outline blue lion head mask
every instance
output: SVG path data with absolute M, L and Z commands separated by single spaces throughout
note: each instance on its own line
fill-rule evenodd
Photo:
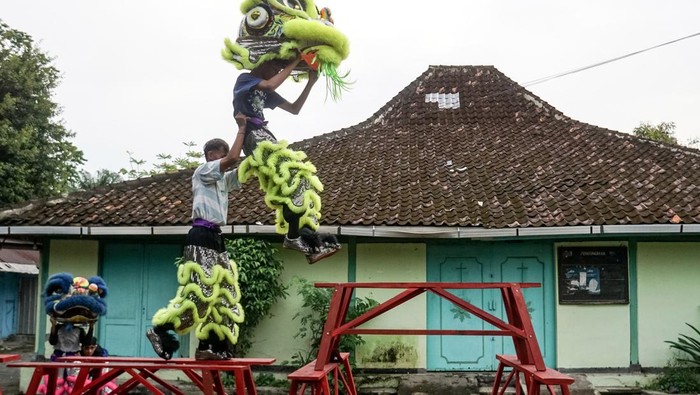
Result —
M 101 316 L 106 315 L 107 307 L 105 299 L 107 295 L 107 288 L 103 279 L 97 275 L 87 279 L 82 277 L 74 277 L 69 273 L 57 273 L 48 278 L 43 296 L 46 313 L 54 317 L 59 321 L 77 323 L 95 321 Z

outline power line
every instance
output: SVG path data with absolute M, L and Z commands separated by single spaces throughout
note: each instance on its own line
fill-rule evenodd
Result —
M 545 82 L 568 75 L 574 74 L 586 70 L 610 63 L 626 58 L 645 52 L 664 46 L 668 45 L 700 35 L 700 32 L 693 34 L 663 43 L 617 57 L 596 63 L 583 67 L 541 78 L 525 83 L 523 87 L 529 86 Z
M 510 88 L 502 91 L 486 95 L 476 99 L 477 101 L 486 99 L 513 91 L 518 89 L 521 87 L 525 87 L 546 82 L 554 79 L 573 74 L 626 58 L 645 52 L 664 46 L 668 45 L 697 36 L 700 36 L 700 32 L 693 34 L 650 47 L 613 58 L 586 66 L 534 80 L 523 84 L 517 87 Z

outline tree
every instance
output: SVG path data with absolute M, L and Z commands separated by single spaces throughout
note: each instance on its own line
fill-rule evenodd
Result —
M 123 181 L 123 180 L 119 172 L 114 172 L 107 169 L 100 169 L 94 174 L 84 170 L 80 170 L 78 176 L 71 181 L 70 192 L 76 191 L 87 190 L 112 184 Z
M 173 159 L 172 155 L 162 153 L 155 156 L 159 162 L 154 164 L 152 169 L 148 170 L 143 168 L 147 164 L 147 160 L 138 159 L 133 156 L 133 152 L 128 151 L 130 168 L 129 169 L 123 168 L 119 170 L 119 174 L 123 175 L 128 179 L 133 179 L 150 176 L 158 174 L 175 172 L 181 170 L 195 168 L 199 166 L 203 153 L 194 149 L 196 144 L 191 141 L 182 143 L 188 148 L 183 156 L 177 157 Z
M 61 108 L 51 98 L 60 78 L 59 72 L 52 64 L 52 59 L 38 48 L 30 35 L 11 28 L 0 19 L 0 181 L 0 206 L 36 198 L 53 196 L 68 190 L 71 179 L 77 177 L 77 166 L 84 162 L 83 153 L 69 140 L 75 135 L 65 127 L 59 118 Z
M 678 144 L 678 140 L 675 136 L 675 123 L 671 122 L 662 122 L 656 126 L 649 123 L 642 123 L 632 131 L 635 136 L 636 136 L 656 141 L 673 144 Z

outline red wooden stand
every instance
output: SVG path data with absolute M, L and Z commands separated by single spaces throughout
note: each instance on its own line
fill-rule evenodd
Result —
M 66 368 L 77 369 L 78 373 L 72 394 L 92 394 L 117 377 L 125 373 L 132 377 L 119 385 L 111 394 L 126 394 L 130 390 L 141 384 L 154 394 L 165 394 L 151 382 L 159 384 L 173 394 L 184 395 L 182 391 L 155 375 L 158 370 L 180 370 L 206 395 L 220 394 L 224 395 L 225 391 L 221 380 L 220 371 L 233 371 L 236 379 L 236 395 L 256 395 L 257 392 L 251 369 L 251 365 L 271 365 L 276 359 L 268 358 L 237 358 L 221 361 L 202 361 L 189 358 L 178 358 L 167 361 L 157 358 L 99 357 L 64 357 L 55 362 L 16 362 L 7 365 L 11 367 L 24 367 L 33 368 L 34 372 L 25 395 L 35 395 L 43 376 L 47 376 L 47 393 L 54 394 L 60 369 Z M 88 375 L 92 369 L 102 369 L 101 375 L 91 382 L 87 382 Z
M 338 395 L 340 388 L 341 381 L 345 389 L 345 394 L 350 395 L 356 395 L 356 391 L 348 359 L 350 353 L 340 353 L 339 357 L 332 362 L 326 363 L 320 371 L 315 369 L 315 360 L 287 376 L 291 381 L 289 395 L 304 394 L 307 387 L 311 389 L 311 395 L 331 394 L 331 385 L 334 394 Z M 332 384 L 329 380 L 329 376 L 332 376 Z
M 569 385 L 574 383 L 574 379 L 553 369 L 547 368 L 542 371 L 536 369 L 534 365 L 521 363 L 516 356 L 496 355 L 496 357 L 499 361 L 499 365 L 496 376 L 492 392 L 492 395 L 503 395 L 510 382 L 514 380 L 516 395 L 521 395 L 521 386 L 520 375 L 522 374 L 524 378 L 524 383 L 527 389 L 527 395 L 540 395 L 540 387 L 544 385 L 551 395 L 555 395 L 555 390 L 554 386 L 559 386 L 562 395 L 569 395 Z M 504 367 L 509 367 L 512 369 L 504 381 L 501 382 L 504 372 Z
M 313 364 L 313 371 L 310 364 L 287 376 L 291 380 L 290 395 L 302 394 L 305 387 L 310 386 L 313 394 L 332 395 L 326 379 L 329 373 L 339 376 L 346 385 L 348 394 L 356 395 L 352 373 L 348 364 L 342 372 L 337 359 L 339 339 L 344 334 L 444 335 L 508 336 L 512 337 L 516 352 L 515 358 L 498 356 L 501 363 L 497 372 L 493 395 L 502 395 L 504 391 L 498 391 L 500 384 L 508 385 L 510 380 L 502 380 L 505 365 L 525 375 L 530 395 L 534 395 L 535 386 L 539 392 L 539 385 L 562 385 L 562 392 L 568 395 L 568 385 L 574 380 L 545 366 L 522 292 L 522 288 L 539 287 L 539 283 L 448 283 L 431 282 L 427 283 L 317 283 L 315 287 L 330 288 L 334 290 L 317 357 Z M 453 304 L 497 328 L 493 330 L 392 329 L 357 329 L 360 325 L 424 293 L 431 292 L 453 303 Z M 365 288 L 404 289 L 399 294 L 350 321 L 345 323 L 353 292 L 357 288 Z M 447 289 L 500 289 L 507 318 L 507 322 L 454 295 Z M 559 375 L 556 379 L 550 378 L 555 373 Z

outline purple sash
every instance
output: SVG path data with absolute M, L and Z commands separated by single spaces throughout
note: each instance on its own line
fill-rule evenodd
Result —
M 265 120 L 260 118 L 254 117 L 248 117 L 247 121 L 252 127 L 256 128 L 260 128 L 263 126 L 267 125 L 268 121 Z
M 221 234 L 221 230 L 219 225 L 210 221 L 203 219 L 199 218 L 195 218 L 193 222 L 193 226 L 196 227 L 202 227 L 210 229 L 215 231 Z

